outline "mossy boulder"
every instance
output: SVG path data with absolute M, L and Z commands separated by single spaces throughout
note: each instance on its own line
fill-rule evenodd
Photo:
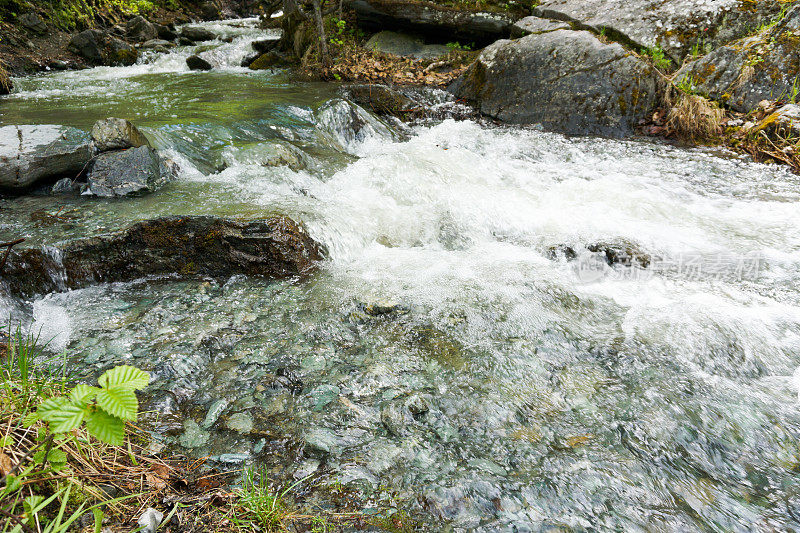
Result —
M 271 51 L 261 55 L 249 64 L 248 68 L 251 70 L 266 70 L 272 68 L 285 66 L 288 64 L 288 60 L 282 55 L 275 51 Z
M 681 69 L 676 77 L 676 83 L 692 91 L 719 101 L 738 111 L 751 112 L 764 100 L 775 100 L 796 101 L 800 96 L 800 5 L 795 7 L 777 24 L 755 35 L 722 47 Z
M 622 138 L 633 133 L 639 121 L 650 115 L 658 101 L 660 82 L 654 69 L 616 43 L 605 44 L 588 31 L 558 30 L 546 33 L 529 35 L 513 41 L 501 40 L 486 48 L 464 74 L 448 88 L 450 92 L 475 104 L 481 113 L 507 123 L 520 124 L 541 124 L 548 130 L 577 135 L 595 134 Z

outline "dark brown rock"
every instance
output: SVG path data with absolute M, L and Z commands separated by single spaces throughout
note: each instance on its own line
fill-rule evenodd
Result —
M 76 240 L 60 244 L 46 250 L 41 248 L 14 249 L 0 275 L 0 279 L 13 294 L 27 296 L 84 287 L 97 283 L 127 281 L 147 276 L 173 274 L 186 278 L 207 277 L 226 278 L 236 274 L 270 278 L 283 278 L 307 275 L 324 256 L 324 248 L 313 240 L 299 224 L 284 216 L 276 216 L 263 220 L 244 222 L 208 216 L 160 217 L 138 223 L 123 231 L 104 236 Z

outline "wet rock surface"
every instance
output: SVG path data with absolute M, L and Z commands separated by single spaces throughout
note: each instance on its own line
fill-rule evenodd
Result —
M 398 90 L 388 86 L 382 85 L 372 85 L 360 84 L 346 87 L 344 91 L 345 97 L 351 101 L 379 115 L 388 115 L 401 117 L 408 113 L 417 106 L 416 102 Z
M 208 71 L 213 69 L 213 65 L 209 62 L 201 57 L 197 55 L 192 55 L 186 59 L 186 63 L 188 67 L 192 70 L 197 71 Z
M 447 89 L 457 96 L 474 102 L 481 113 L 508 123 L 519 124 L 542 124 L 546 129 L 569 134 L 594 134 L 622 137 L 632 134 L 639 120 L 649 115 L 656 104 L 659 92 L 659 82 L 654 69 L 633 56 L 620 45 L 602 43 L 591 33 L 584 31 L 556 30 L 552 32 L 527 36 L 514 41 L 501 40 L 486 48 L 468 70 Z
M 48 249 L 16 249 L 11 253 L 0 278 L 13 293 L 28 295 L 83 287 L 96 283 L 131 280 L 147 276 L 172 274 L 189 277 L 205 276 L 227 278 L 235 274 L 272 278 L 283 278 L 308 274 L 323 257 L 323 248 L 311 239 L 302 227 L 288 217 L 276 216 L 263 220 L 241 222 L 215 217 L 165 217 L 138 223 L 121 232 L 106 236 L 70 241 Z
M 789 100 L 796 96 L 800 66 L 800 6 L 795 6 L 782 21 L 758 34 L 717 49 L 702 58 L 687 65 L 678 72 L 675 82 L 684 84 L 696 92 L 720 101 L 738 111 L 751 112 L 764 100 Z
M 182 28 L 180 36 L 193 42 L 202 42 L 214 40 L 217 36 L 213 32 L 204 28 L 195 26 L 189 26 Z
M 598 33 L 602 32 L 614 39 L 640 47 L 660 47 L 678 64 L 696 46 L 703 50 L 709 50 L 747 35 L 779 14 L 787 3 L 777 0 L 762 0 L 755 2 L 744 0 L 636 0 L 621 2 L 614 0 L 544 0 L 533 8 L 533 14 L 541 17 L 569 21 Z
M 5 126 L 0 129 L 0 192 L 20 192 L 40 182 L 64 176 L 76 178 L 90 161 L 94 151 L 89 135 L 81 130 L 63 126 L 49 125 L 26 126 Z
M 148 20 L 141 16 L 136 16 L 128 21 L 125 27 L 125 31 L 127 38 L 139 42 L 144 42 L 155 39 L 159 37 L 159 32 L 155 25 L 149 22 Z
M 147 145 L 120 151 L 107 152 L 97 156 L 87 176 L 87 194 L 102 197 L 124 196 L 135 193 L 155 191 L 169 179 L 170 173 L 156 150 Z
M 130 122 L 124 119 L 113 118 L 109 118 L 96 122 L 92 129 L 91 135 L 97 149 L 102 152 L 151 145 L 146 137 Z

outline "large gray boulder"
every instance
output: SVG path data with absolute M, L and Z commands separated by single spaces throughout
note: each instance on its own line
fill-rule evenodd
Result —
M 642 47 L 660 47 L 678 63 L 696 46 L 709 50 L 747 35 L 779 14 L 786 4 L 785 0 L 553 0 L 542 0 L 533 10 L 533 14 L 542 17 L 569 21 L 597 32 L 603 32 L 611 38 Z
M 389 29 L 402 29 L 446 40 L 460 40 L 466 43 L 474 42 L 479 46 L 487 44 L 501 38 L 509 37 L 514 18 L 508 14 L 500 13 L 476 12 L 456 9 L 452 7 L 428 1 L 411 2 L 394 0 L 351 0 L 347 3 L 355 12 L 360 26 L 373 31 L 379 31 Z
M 91 29 L 78 33 L 71 38 L 67 48 L 71 52 L 81 57 L 91 64 L 96 65 L 131 65 L 135 63 L 138 57 L 138 53 L 133 47 L 121 40 L 116 38 L 101 30 Z
M 158 30 L 155 25 L 151 23 L 141 16 L 137 16 L 127 21 L 125 28 L 125 33 L 128 38 L 134 41 L 141 42 L 157 39 L 159 35 Z
M 781 22 L 755 35 L 720 48 L 681 69 L 676 76 L 676 83 L 698 93 L 717 100 L 738 111 L 751 112 L 764 100 L 798 100 L 800 89 L 800 5 L 791 10 Z
M 98 151 L 103 152 L 145 146 L 150 146 L 146 137 L 131 123 L 125 119 L 111 118 L 98 121 L 94 125 L 91 132 L 92 138 Z
M 92 159 L 93 148 L 90 136 L 83 131 L 68 127 L 53 125 L 0 126 L 0 190 L 8 192 L 22 191 L 40 182 L 66 176 L 74 179 Z
M 659 80 L 654 69 L 631 54 L 618 44 L 604 44 L 587 31 L 556 30 L 552 32 L 530 35 L 514 41 L 501 40 L 486 48 L 464 74 L 447 89 L 455 95 L 475 103 L 481 113 L 508 123 L 521 124 L 542 124 L 546 129 L 571 134 L 593 134 L 622 137 L 632 134 L 637 123 L 651 113 L 658 100 Z
M 170 172 L 154 148 L 146 146 L 125 150 L 105 153 L 99 155 L 87 176 L 87 193 L 95 196 L 104 197 L 124 196 L 135 193 L 155 191 L 168 180 Z

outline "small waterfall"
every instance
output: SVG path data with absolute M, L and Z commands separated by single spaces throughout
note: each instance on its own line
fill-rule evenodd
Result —
M 54 246 L 43 246 L 42 251 L 46 260 L 42 262 L 46 272 L 51 282 L 54 286 L 57 292 L 62 292 L 67 290 L 67 274 L 63 262 L 63 255 L 60 249 Z

